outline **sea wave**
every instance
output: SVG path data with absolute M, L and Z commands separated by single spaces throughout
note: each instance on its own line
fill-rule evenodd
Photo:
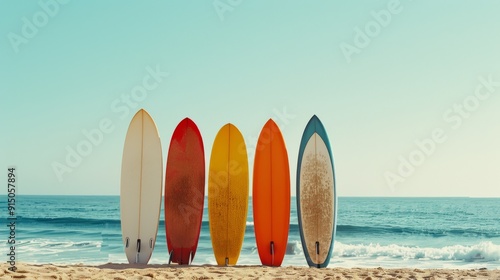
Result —
M 297 240 L 293 240 L 289 242 L 288 242 L 287 246 L 286 255 L 301 255 L 303 254 L 303 250 L 301 242 Z
M 303 249 L 300 241 L 298 240 L 290 240 L 287 244 L 287 246 L 285 254 L 288 255 L 302 255 L 303 253 Z M 258 249 L 256 246 L 252 246 L 250 249 L 251 254 L 256 254 L 258 253 Z
M 51 248 L 68 250 L 71 248 L 78 250 L 82 248 L 100 248 L 102 244 L 102 241 L 89 241 L 91 240 L 83 241 L 56 240 L 44 239 L 32 239 L 30 240 L 24 240 L 18 241 L 18 247 L 22 248 L 23 250 L 28 251 L 40 252 L 40 249 L 47 249 Z
M 112 219 L 93 219 L 87 218 L 69 217 L 47 218 L 33 218 L 18 216 L 17 219 L 19 224 L 26 224 L 24 225 L 32 224 L 36 224 L 59 225 L 107 225 L 105 224 L 112 225 L 120 225 L 120 220 Z
M 120 226 L 121 222 L 120 219 L 99 219 L 91 218 L 69 217 L 45 218 L 35 218 L 18 216 L 18 223 L 26 225 L 32 224 L 43 225 L 53 225 L 55 226 L 60 225 L 64 225 L 73 226 L 71 225 L 86 226 Z M 209 227 L 209 221 L 203 219 L 202 223 L 202 227 L 207 228 Z M 246 224 L 247 227 L 253 227 L 255 222 L 251 221 L 247 221 Z M 159 220 L 159 226 L 164 228 L 164 220 Z
M 489 238 L 500 237 L 500 230 L 480 230 L 473 228 L 457 228 L 453 229 L 429 228 L 405 227 L 399 226 L 367 226 L 345 225 L 337 225 L 337 234 L 353 234 L 388 235 L 396 234 L 419 235 L 424 235 L 434 237 L 454 236 L 473 237 L 482 237 Z
M 414 247 L 404 246 L 393 244 L 389 245 L 371 244 L 344 244 L 340 242 L 335 242 L 334 256 L 344 258 L 382 258 L 384 257 L 398 259 L 436 260 L 445 261 L 451 260 L 455 261 L 476 262 L 491 262 L 500 260 L 500 246 L 489 241 L 485 241 L 471 246 L 456 245 L 439 248 Z

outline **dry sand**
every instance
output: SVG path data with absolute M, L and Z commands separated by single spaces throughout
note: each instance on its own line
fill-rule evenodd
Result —
M 302 267 L 277 267 L 247 266 L 221 267 L 209 265 L 197 266 L 183 266 L 151 265 L 143 266 L 123 264 L 107 264 L 98 266 L 76 265 L 43 265 L 19 264 L 15 273 L 8 270 L 8 264 L 1 264 L 0 279 L 108 279 L 112 280 L 139 279 L 268 279 L 360 279 L 368 280 L 389 279 L 469 279 L 500 279 L 500 270 L 488 270 L 484 269 L 468 270 L 444 269 L 390 269 L 376 268 L 372 269 L 364 268 L 333 268 L 321 269 Z

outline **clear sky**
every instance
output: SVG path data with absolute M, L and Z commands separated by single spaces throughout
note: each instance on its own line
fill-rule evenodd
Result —
M 500 78 L 499 1 L 262 1 L 223 0 L 191 2 L 187 1 L 12 1 L 0 0 L 0 69 L 1 121 L 0 154 L 1 178 L 6 181 L 7 166 L 14 165 L 18 168 L 20 194 L 118 194 L 122 151 L 127 127 L 135 111 L 144 107 L 157 122 L 166 160 L 170 138 L 177 123 L 187 116 L 197 123 L 203 136 L 207 162 L 216 133 L 227 121 L 235 124 L 246 138 L 251 171 L 256 140 L 267 118 L 273 118 L 281 127 L 288 149 L 294 195 L 298 147 L 304 127 L 313 113 L 319 116 L 328 132 L 334 155 L 338 194 L 342 196 L 463 196 L 500 197 L 500 128 Z M 68 155 L 79 148 L 84 155 L 78 160 Z M 54 166 L 66 166 L 64 174 L 56 172 Z M 90 144 L 85 134 L 91 134 L 94 143 Z M 102 139 L 94 132 L 102 129 Z

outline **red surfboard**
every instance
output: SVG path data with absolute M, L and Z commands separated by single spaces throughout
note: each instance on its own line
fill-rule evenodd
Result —
M 168 250 L 170 257 L 168 261 L 180 264 L 190 264 L 194 257 L 197 248 L 202 220 L 204 198 L 205 176 L 205 165 L 203 141 L 200 133 L 195 123 L 190 118 L 186 118 L 178 124 L 171 139 L 166 166 L 164 202 L 165 216 L 165 224 Z
M 256 240 L 259 256 L 263 265 L 272 266 L 280 266 L 286 252 L 288 236 L 290 216 L 290 175 L 288 157 L 284 140 L 278 127 L 274 121 L 270 119 L 263 128 L 258 139 L 254 163 L 253 184 L 253 204 L 254 226 Z

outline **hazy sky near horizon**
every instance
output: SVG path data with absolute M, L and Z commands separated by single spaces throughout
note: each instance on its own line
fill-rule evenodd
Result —
M 138 109 L 145 108 L 156 121 L 162 142 L 165 162 L 171 136 L 178 122 L 188 116 L 196 122 L 203 136 L 207 163 L 216 133 L 227 121 L 236 125 L 244 135 L 249 152 L 249 165 L 252 172 L 254 150 L 260 130 L 270 117 L 281 127 L 288 150 L 293 196 L 299 143 L 306 124 L 314 113 L 321 119 L 329 135 L 334 155 L 338 194 L 342 196 L 465 196 L 500 197 L 500 128 L 500 45 L 499 1 L 287 1 L 205 1 L 194 3 L 183 1 L 42 1 L 0 1 L 0 92 L 2 100 L 0 150 L 1 179 L 6 181 L 7 166 L 15 165 L 18 169 L 20 194 L 119 194 L 121 159 L 125 135 L 131 118 Z M 84 152 L 80 161 L 67 162 L 68 155 L 79 150 Z M 63 175 L 53 166 L 67 166 Z M 102 139 L 93 133 L 101 128 Z M 93 143 L 87 138 L 94 134 Z

